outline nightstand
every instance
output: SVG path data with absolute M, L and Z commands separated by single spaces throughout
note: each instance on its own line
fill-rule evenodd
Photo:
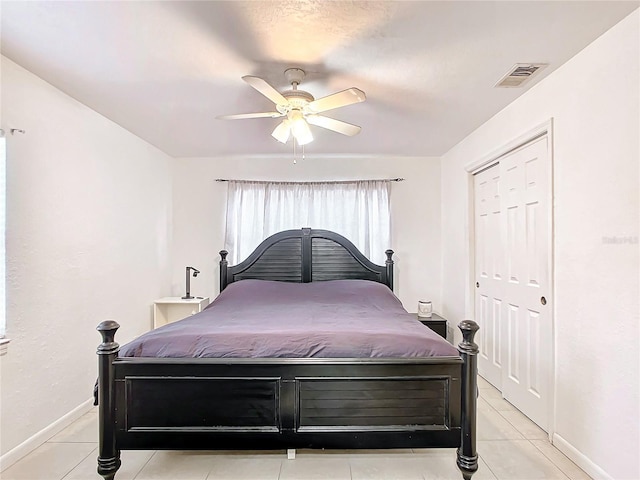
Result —
M 446 339 L 447 337 L 447 320 L 435 313 L 433 313 L 431 318 L 425 318 L 417 317 L 416 313 L 416 318 L 424 325 L 430 328 L 441 336 Z
M 209 304 L 209 297 L 195 297 L 192 299 L 183 299 L 180 297 L 165 297 L 154 301 L 154 328 L 179 320 L 200 312 Z

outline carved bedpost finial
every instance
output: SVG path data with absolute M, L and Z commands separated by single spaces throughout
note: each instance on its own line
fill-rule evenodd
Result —
M 480 328 L 477 323 L 471 320 L 465 320 L 460 322 L 458 326 L 463 336 L 463 340 L 458 346 L 459 351 L 469 354 L 474 355 L 478 354 L 479 350 L 478 345 L 474 342 L 474 338 L 476 333 Z
M 228 251 L 222 249 L 219 253 L 221 258 L 219 265 L 220 268 L 219 273 L 220 280 L 219 287 L 219 291 L 222 292 L 226 288 L 228 281 L 228 263 L 227 259 Z
M 386 283 L 393 292 L 394 287 L 393 276 L 394 262 L 392 258 L 394 251 L 388 248 L 385 252 L 387 257 L 385 262 L 387 282 Z
M 100 323 L 96 328 L 100 333 L 102 337 L 102 343 L 98 347 L 97 354 L 102 355 L 109 355 L 115 353 L 119 350 L 119 344 L 115 340 L 115 333 L 121 327 L 116 321 L 108 320 Z

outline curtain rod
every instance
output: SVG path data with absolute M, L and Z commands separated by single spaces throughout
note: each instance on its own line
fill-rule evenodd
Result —
M 214 180 L 217 182 L 227 182 L 232 181 L 242 183 L 286 183 L 309 184 L 319 184 L 324 183 L 341 184 L 361 182 L 372 181 L 395 182 L 401 182 L 405 180 L 404 178 L 373 179 L 363 180 L 364 179 L 355 180 L 333 181 L 310 181 L 306 182 L 288 181 L 269 181 L 253 180 L 249 180 L 227 179 L 218 178 Z

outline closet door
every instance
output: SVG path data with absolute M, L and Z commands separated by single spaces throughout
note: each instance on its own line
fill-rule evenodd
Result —
M 486 339 L 481 336 L 486 352 L 480 354 L 479 369 L 487 380 L 502 391 L 504 398 L 524 413 L 542 428 L 548 430 L 550 406 L 550 383 L 552 379 L 552 326 L 549 261 L 550 256 L 549 164 L 546 135 L 500 158 L 498 165 L 476 175 L 475 181 L 476 187 L 476 316 L 485 330 Z M 489 195 L 482 193 L 488 188 Z
M 500 166 L 496 165 L 474 176 L 475 196 L 475 253 L 476 285 L 475 304 L 476 320 L 480 327 L 477 337 L 480 350 L 478 360 L 479 373 L 488 381 L 498 389 L 502 389 L 503 339 L 503 282 L 504 258 L 502 254 L 501 237 Z

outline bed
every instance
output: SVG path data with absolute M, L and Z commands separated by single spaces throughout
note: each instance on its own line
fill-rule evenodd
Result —
M 228 265 L 226 251 L 220 251 L 220 294 L 204 312 L 147 333 L 120 348 L 114 337 L 119 324 L 106 320 L 97 327 L 103 337 L 98 349 L 99 372 L 97 396 L 99 407 L 99 444 L 98 473 L 108 480 L 113 479 L 120 465 L 120 451 L 130 449 L 258 450 L 316 448 L 457 448 L 457 465 L 466 480 L 477 470 L 476 436 L 477 346 L 473 340 L 478 327 L 472 320 L 459 323 L 464 339 L 456 349 L 407 313 L 393 294 L 393 251 L 387 250 L 385 265 L 372 264 L 350 241 L 333 231 L 306 229 L 282 231 L 263 241 L 247 259 L 235 266 Z

